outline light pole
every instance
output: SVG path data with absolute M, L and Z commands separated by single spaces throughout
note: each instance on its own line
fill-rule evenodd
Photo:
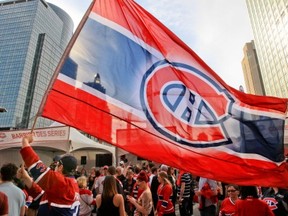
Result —
M 6 108 L 2 107 L 0 107 L 0 112 L 2 113 L 3 112 L 7 112 Z

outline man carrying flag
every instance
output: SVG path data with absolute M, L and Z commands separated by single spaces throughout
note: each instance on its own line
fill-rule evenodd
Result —
M 30 144 L 33 140 L 32 134 L 23 137 L 22 144 L 21 155 L 33 178 L 33 180 L 23 166 L 18 172 L 18 178 L 21 178 L 26 186 L 29 194 L 34 200 L 41 199 L 37 215 L 41 216 L 56 215 L 67 215 L 71 216 L 78 215 L 80 203 L 79 200 L 79 188 L 76 180 L 72 174 L 76 170 L 77 162 L 76 158 L 71 155 L 65 155 L 61 157 L 54 171 L 45 165 L 34 151 Z

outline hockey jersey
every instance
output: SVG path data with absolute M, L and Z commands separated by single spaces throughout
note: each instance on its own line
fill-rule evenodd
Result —
M 288 194 L 287 190 L 280 189 L 276 194 L 272 188 L 268 188 L 263 194 L 262 199 L 268 204 L 270 208 L 276 216 L 284 216 L 288 215 L 288 209 L 287 205 L 288 199 Z
M 158 200 L 156 210 L 157 208 L 158 216 L 162 216 L 162 215 L 171 213 L 175 212 L 174 207 L 172 201 L 173 193 L 172 186 L 168 184 L 162 185 L 161 183 L 158 188 L 157 195 L 158 193 Z
M 30 195 L 36 200 L 41 197 L 40 206 L 39 205 L 38 215 L 44 216 L 57 215 L 74 216 L 79 214 L 79 188 L 76 179 L 73 177 L 66 177 L 62 174 L 58 172 L 53 171 L 43 163 L 35 152 L 31 147 L 24 147 L 20 152 L 25 163 L 29 171 L 33 178 L 34 182 L 32 186 L 28 191 L 29 195 Z

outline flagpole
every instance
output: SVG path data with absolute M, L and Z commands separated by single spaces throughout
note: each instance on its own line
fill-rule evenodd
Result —
M 83 27 L 88 18 L 89 15 L 92 10 L 93 7 L 96 0 L 93 0 L 90 5 L 79 24 L 76 30 L 68 44 L 59 62 L 51 79 L 47 89 L 42 99 L 42 101 L 39 108 L 37 113 L 36 116 L 41 116 L 42 112 L 43 112 L 44 104 L 46 103 L 47 97 L 52 88 L 53 85 L 60 71 L 60 70 L 65 62 L 66 58 L 69 54 L 71 49 L 73 46 Z M 36 117 L 35 121 L 37 119 Z
M 38 116 L 36 114 L 36 116 L 33 123 L 31 130 L 31 133 L 33 133 L 37 120 Z

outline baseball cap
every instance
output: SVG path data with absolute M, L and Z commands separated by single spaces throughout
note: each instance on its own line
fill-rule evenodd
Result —
M 104 169 L 108 169 L 109 168 L 106 164 L 103 168 Z
M 60 158 L 61 160 L 61 155 L 57 155 L 53 158 L 53 162 L 59 162 Z
M 58 162 L 63 165 L 64 170 L 67 172 L 72 172 L 76 170 L 77 166 L 77 160 L 74 156 L 69 154 L 64 154 L 66 155 L 61 156 Z

